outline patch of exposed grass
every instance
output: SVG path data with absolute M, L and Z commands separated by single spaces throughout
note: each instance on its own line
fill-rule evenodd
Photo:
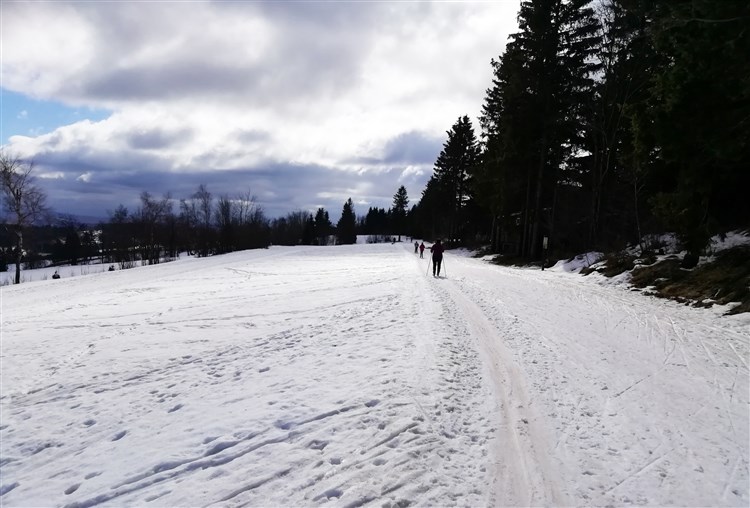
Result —
M 621 274 L 634 268 L 634 262 L 636 258 L 633 256 L 621 253 L 607 255 L 605 258 L 606 264 L 597 271 L 608 277 L 613 277 Z
M 745 245 L 719 252 L 714 261 L 689 270 L 680 268 L 680 260 L 676 258 L 668 259 L 652 265 L 638 267 L 632 271 L 632 284 L 638 288 L 652 287 L 656 295 L 699 306 L 709 307 L 713 304 L 740 303 L 728 313 L 733 314 L 750 311 L 750 248 Z
M 590 266 L 586 267 L 584 267 L 580 270 L 580 274 L 585 276 L 597 271 L 596 268 L 594 268 Z

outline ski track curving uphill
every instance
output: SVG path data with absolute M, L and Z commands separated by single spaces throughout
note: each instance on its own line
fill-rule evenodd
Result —
M 344 506 L 693 505 L 748 505 L 748 317 L 716 318 L 712 311 L 689 309 L 566 274 L 504 268 L 446 253 L 447 279 L 424 276 L 428 260 L 414 255 L 410 244 L 272 248 L 2 289 L 2 392 L 0 396 L 0 503 L 9 506 Z

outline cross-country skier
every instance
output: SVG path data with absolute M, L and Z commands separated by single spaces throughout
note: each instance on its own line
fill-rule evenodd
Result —
M 433 271 L 433 276 L 439 276 L 443 257 L 444 248 L 439 238 L 434 245 L 430 247 L 432 253 Z
M 414 251 L 416 255 L 418 251 L 419 244 L 416 240 L 414 243 L 414 248 L 415 250 Z
M 425 248 L 424 242 L 422 242 L 419 247 L 420 254 L 420 258 L 423 258 L 423 255 Z

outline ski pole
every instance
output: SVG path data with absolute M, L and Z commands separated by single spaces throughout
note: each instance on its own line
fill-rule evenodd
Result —
M 431 262 L 428 258 L 428 265 L 426 273 L 427 276 L 429 274 L 430 264 Z
M 446 268 L 445 257 L 443 257 L 442 264 L 442 270 L 445 278 L 446 277 L 447 279 L 447 270 Z

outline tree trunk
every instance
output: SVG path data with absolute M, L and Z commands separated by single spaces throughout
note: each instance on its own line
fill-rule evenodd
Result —
M 644 245 L 641 230 L 639 210 L 639 201 L 638 196 L 639 192 L 638 185 L 638 175 L 640 168 L 640 164 L 636 161 L 636 166 L 635 173 L 633 179 L 634 212 L 636 227 L 636 232 L 638 241 L 640 248 L 640 254 L 642 255 L 644 251 Z
M 543 188 L 544 170 L 546 163 L 546 132 L 541 139 L 539 161 L 537 171 L 537 178 L 533 212 L 534 212 L 530 242 L 530 246 L 529 250 L 531 259 L 537 259 L 539 244 L 538 240 L 542 213 L 541 201 Z
M 20 284 L 21 278 L 22 249 L 23 239 L 23 234 L 22 230 L 20 226 L 16 226 L 16 255 L 15 284 Z
M 522 220 L 522 232 L 517 254 L 523 257 L 527 256 L 529 252 L 528 249 L 529 225 L 531 194 L 531 170 L 527 168 L 526 194 Z

